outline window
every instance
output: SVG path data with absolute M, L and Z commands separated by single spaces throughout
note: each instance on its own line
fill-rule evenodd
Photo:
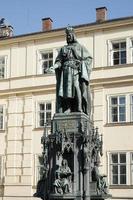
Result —
M 131 49 L 131 63 L 133 63 L 133 39 L 131 39 L 130 41 L 131 47 L 130 45 Z
M 126 153 L 114 153 L 110 154 L 110 173 L 111 181 L 111 185 L 122 185 L 126 184 L 127 180 L 125 179 L 127 179 L 126 170 L 127 172 L 126 167 Z
M 51 124 L 51 117 L 52 107 L 51 109 L 52 106 L 50 102 L 44 103 L 46 102 L 40 102 L 38 105 L 38 127 L 44 127 L 46 123 L 49 127 Z
M 125 96 L 114 96 L 116 97 L 111 97 L 110 100 L 110 110 L 109 108 L 110 112 L 110 121 L 111 123 L 118 122 L 125 122 L 126 120 L 126 100 Z
M 133 153 L 131 153 L 131 185 L 133 185 Z
M 45 74 L 47 69 L 53 65 L 53 52 L 42 52 L 41 50 L 40 55 L 40 69 L 41 67 L 40 71 L 41 69 L 41 74 Z
M 126 64 L 127 60 L 126 51 L 126 41 L 121 41 L 123 42 L 113 42 L 112 45 L 112 65 L 115 65 Z
M 0 56 L 0 79 L 1 79 L 5 77 L 5 73 L 6 61 L 5 56 Z
M 0 105 L 0 130 L 3 130 L 4 128 L 4 106 L 2 105 Z
M 44 170 L 43 158 L 42 155 L 35 155 L 35 185 L 37 185 L 37 182 L 42 178 Z
M 131 105 L 130 103 L 131 107 L 131 121 L 133 121 L 133 94 L 131 97 Z

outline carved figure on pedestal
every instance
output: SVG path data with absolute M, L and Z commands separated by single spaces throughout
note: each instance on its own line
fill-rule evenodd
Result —
M 47 182 L 48 168 L 46 168 L 45 165 L 42 169 L 41 175 L 40 179 L 37 184 L 37 189 L 35 194 L 34 192 L 34 197 L 39 197 L 43 200 L 44 200 L 44 195 L 46 198 L 47 194 L 47 190 L 46 185 L 47 187 Z
M 63 159 L 62 162 L 61 166 L 58 166 L 60 167 L 56 170 L 55 174 L 56 172 L 56 178 L 54 184 L 53 183 L 54 188 L 54 192 L 57 194 L 64 194 L 71 193 L 72 191 L 72 173 L 70 168 L 69 167 L 66 159 Z
M 86 137 L 85 139 L 83 151 L 84 161 L 84 167 L 87 167 L 90 161 L 90 154 L 89 141 Z
M 105 177 L 108 177 L 105 175 L 101 175 L 99 172 L 99 168 L 98 170 L 99 164 L 97 163 L 95 163 L 95 165 L 92 171 L 92 181 L 96 181 L 97 185 L 97 194 L 107 194 L 108 193 L 107 189 L 108 187 L 106 182 Z
M 90 146 L 91 151 L 91 155 L 92 161 L 90 162 L 95 163 L 100 163 L 100 155 L 101 157 L 103 153 L 102 152 L 102 147 L 103 143 L 102 138 L 102 134 L 101 137 L 98 133 L 98 130 L 97 127 L 95 131 L 94 129 L 91 137 L 91 143 L 90 141 L 91 145 L 91 148 Z
M 1 18 L 0 21 L 0 27 L 5 26 L 5 18 Z

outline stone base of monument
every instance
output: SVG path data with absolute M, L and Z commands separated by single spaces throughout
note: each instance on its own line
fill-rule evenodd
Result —
M 107 194 L 109 195 L 92 195 L 90 199 L 93 200 L 98 200 L 111 199 L 112 197 L 112 195 Z
M 52 133 L 50 137 L 54 137 L 57 139 L 55 139 L 57 146 L 55 146 L 54 151 L 54 158 L 52 158 L 53 162 L 52 161 L 51 171 L 55 172 L 50 174 L 55 174 L 58 165 L 61 165 L 60 160 L 64 160 L 63 159 L 67 160 L 68 166 L 70 168 L 71 172 L 71 178 L 68 178 L 70 181 L 69 185 L 71 185 L 71 192 L 66 193 L 62 190 L 64 190 L 63 185 L 60 189 L 57 185 L 62 185 L 65 182 L 61 180 L 58 181 L 55 176 L 52 178 L 53 182 L 52 180 L 54 186 L 51 185 L 52 190 L 51 191 L 50 198 L 51 200 L 56 199 L 77 199 L 81 200 L 83 195 L 82 195 L 85 191 L 86 196 L 86 200 L 89 199 L 89 179 L 90 177 L 89 162 L 86 168 L 83 167 L 84 158 L 83 157 L 83 140 L 84 142 L 88 138 L 89 141 L 89 132 L 92 128 L 92 123 L 86 114 L 78 112 L 73 112 L 75 113 L 58 113 L 54 115 L 52 125 Z M 57 191 L 53 195 L 54 187 L 56 187 L 57 186 L 56 191 L 59 189 L 63 191 L 60 195 Z M 59 182 L 60 184 L 57 183 Z
M 54 134 L 59 131 L 64 132 L 65 129 L 67 132 L 76 133 L 81 132 L 80 127 L 81 129 L 81 124 L 82 126 L 82 127 L 86 133 L 87 134 L 89 133 L 86 131 L 89 131 L 89 126 L 91 122 L 88 116 L 88 115 L 85 114 L 81 112 L 75 112 L 71 113 L 56 113 L 53 118 L 52 127 L 52 133 Z
M 78 196 L 74 195 L 76 196 L 68 194 L 62 195 L 57 195 L 53 194 L 53 196 L 51 193 L 50 198 L 50 200 L 59 200 L 57 199 L 64 200 L 82 200 L 83 198 L 82 196 Z M 107 199 L 110 198 L 108 199 L 112 198 L 112 196 L 108 194 L 109 195 L 103 195 L 105 194 L 101 195 L 92 195 L 90 196 L 90 200 L 102 200 Z
M 57 199 L 64 200 L 76 200 L 77 198 L 78 197 L 72 194 L 65 194 L 61 195 L 55 194 L 51 194 L 50 196 L 50 200 L 59 200 Z
M 108 194 L 103 193 L 99 194 L 97 190 L 97 183 L 95 182 L 90 182 L 90 199 L 93 200 L 100 200 L 109 199 L 107 198 L 111 199 L 112 197 L 112 195 L 111 195 L 107 193 Z
M 43 177 L 45 184 L 45 188 L 38 185 L 38 191 L 42 190 L 41 193 L 45 197 L 41 199 L 46 199 L 47 196 L 49 200 L 87 200 L 94 199 L 101 200 L 112 197 L 109 195 L 101 192 L 100 195 L 97 189 L 97 183 L 92 180 L 91 173 L 92 159 L 94 163 L 94 160 L 90 155 L 92 144 L 92 139 L 95 147 L 95 142 L 94 138 L 99 139 L 98 133 L 97 129 L 94 129 L 92 122 L 86 114 L 78 112 L 73 113 L 56 113 L 53 118 L 52 125 L 51 134 L 44 138 L 43 139 L 43 144 L 44 150 L 43 154 L 44 162 L 44 168 L 47 175 Z M 36 196 L 40 197 L 38 192 Z M 101 140 L 98 141 L 101 142 Z

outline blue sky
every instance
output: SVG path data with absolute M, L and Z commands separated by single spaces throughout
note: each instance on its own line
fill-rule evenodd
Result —
M 108 10 L 108 19 L 110 19 L 129 16 L 133 16 L 133 0 L 0 0 L 0 18 L 4 17 L 7 23 L 12 25 L 14 28 L 14 35 L 19 35 L 28 33 L 41 31 L 41 19 L 46 17 L 50 17 L 53 21 L 53 28 L 58 28 L 65 27 L 69 24 L 73 26 L 76 25 L 94 22 L 96 18 L 95 8 L 99 7 L 106 6 Z

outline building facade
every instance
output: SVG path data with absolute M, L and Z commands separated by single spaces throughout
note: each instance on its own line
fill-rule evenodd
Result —
M 50 134 L 50 129 L 51 119 L 55 112 L 55 103 L 56 99 L 55 92 L 55 86 L 56 82 L 54 74 L 46 73 L 46 69 L 53 65 L 55 59 L 59 48 L 65 44 L 65 29 L 52 29 L 52 21 L 49 17 L 42 20 L 43 30 L 40 32 L 17 36 L 0 37 L 0 147 L 0 200 L 30 200 L 37 199 L 32 197 L 36 188 L 37 181 L 41 175 L 42 164 L 40 155 L 42 151 L 41 140 L 42 134 Z M 97 19 L 95 23 L 85 24 L 74 27 L 78 41 L 85 46 L 93 57 L 91 79 L 90 83 L 92 98 L 92 117 L 95 127 L 99 127 L 99 131 L 103 136 L 103 155 L 100 168 L 101 172 L 108 175 L 108 182 L 110 191 L 113 199 L 133 199 L 133 147 L 132 143 L 133 139 L 133 17 L 129 17 L 110 20 L 106 20 L 106 15 L 107 9 L 104 7 L 96 9 Z

